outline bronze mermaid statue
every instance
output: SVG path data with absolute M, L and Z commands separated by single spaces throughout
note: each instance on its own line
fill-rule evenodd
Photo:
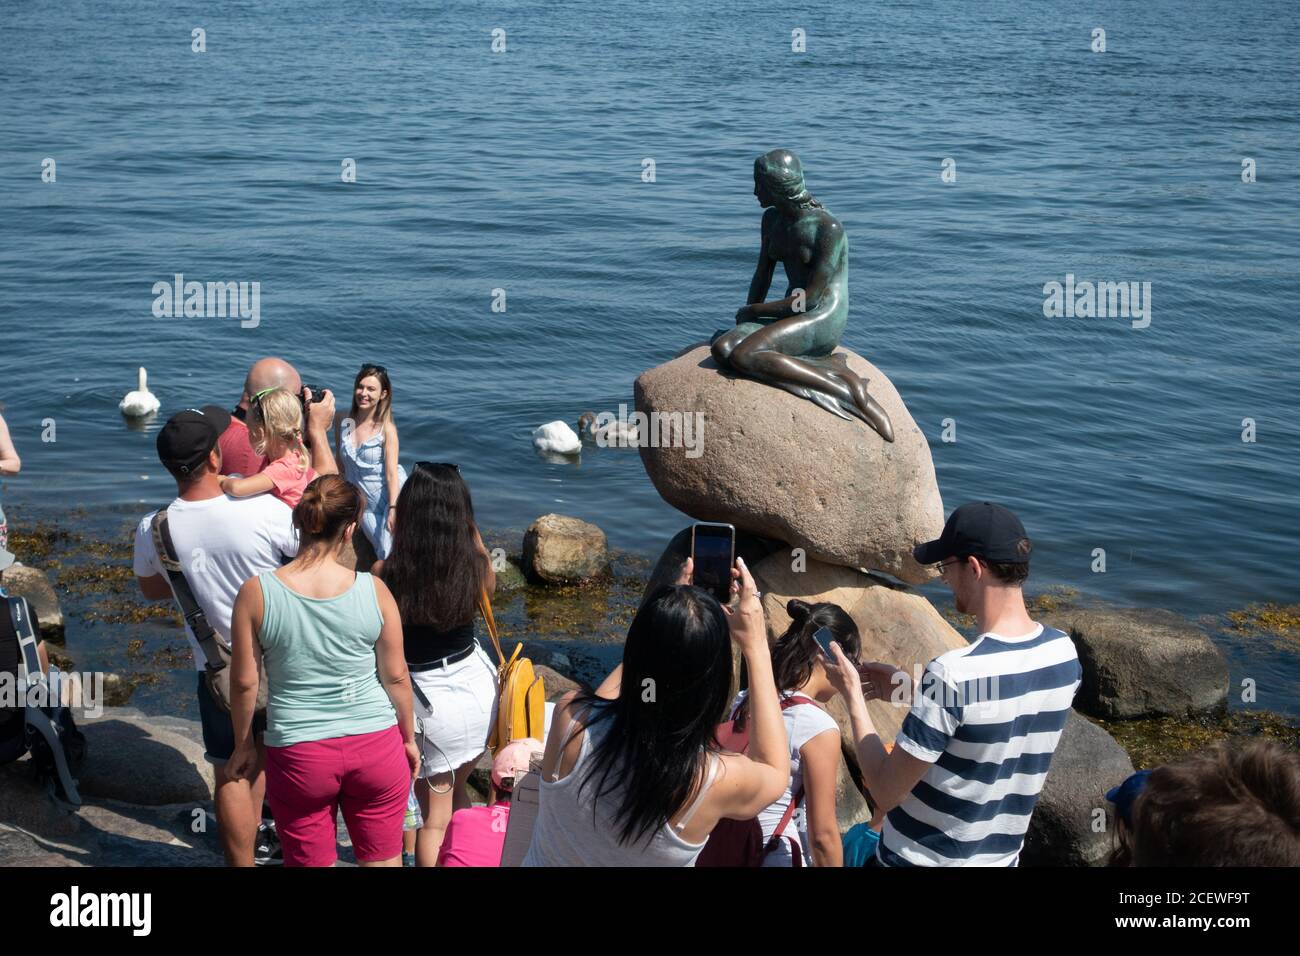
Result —
M 842 225 L 806 188 L 800 161 L 793 152 L 777 148 L 756 159 L 754 166 L 755 196 L 763 209 L 760 254 L 745 305 L 737 311 L 735 328 L 716 332 L 711 341 L 711 353 L 719 365 L 810 400 L 841 418 L 858 417 L 889 442 L 894 440 L 892 425 L 886 412 L 867 392 L 867 381 L 851 370 L 842 354 L 834 354 L 848 319 L 848 242 Z M 778 260 L 783 264 L 787 280 L 785 298 L 765 302 Z

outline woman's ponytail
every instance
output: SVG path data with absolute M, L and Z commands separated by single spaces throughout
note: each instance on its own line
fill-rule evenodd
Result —
M 787 602 L 786 609 L 789 616 L 791 617 L 794 627 L 801 629 L 806 621 L 813 611 L 813 607 L 807 603 L 794 597 Z
M 293 514 L 293 522 L 298 533 L 300 553 L 320 542 L 336 543 L 347 527 L 359 521 L 363 505 L 359 491 L 339 475 L 325 475 L 315 479 L 306 488 Z

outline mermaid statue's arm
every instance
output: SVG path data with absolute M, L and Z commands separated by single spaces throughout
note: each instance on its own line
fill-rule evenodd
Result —
M 747 305 L 738 310 L 736 317 L 737 324 L 751 320 L 753 316 L 751 310 L 754 305 L 763 303 L 771 285 L 777 261 L 770 255 L 768 237 L 770 224 L 775 217 L 767 214 L 775 210 L 765 210 L 761 226 L 761 239 L 759 257 L 747 296 Z
M 801 296 L 799 288 L 784 298 L 747 306 L 750 317 L 756 319 L 783 319 L 817 312 L 825 294 L 834 280 L 839 269 L 837 262 L 837 245 L 843 241 L 843 231 L 838 222 L 832 220 L 818 228 L 814 248 L 814 260 L 811 264 L 811 271 Z

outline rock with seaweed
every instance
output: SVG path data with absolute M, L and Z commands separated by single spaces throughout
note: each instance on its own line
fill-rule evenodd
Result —
M 1084 674 L 1075 705 L 1089 715 L 1113 720 L 1151 716 L 1176 716 L 1225 708 L 1229 676 L 1226 661 L 1207 633 L 1178 614 L 1161 609 L 1075 608 L 1046 616 L 1046 622 L 1069 633 L 1076 645 Z
M 586 582 L 604 574 L 609 564 L 606 535 L 598 526 L 574 517 L 551 513 L 537 518 L 526 531 L 523 543 L 523 568 L 530 581 L 547 584 L 569 584 Z

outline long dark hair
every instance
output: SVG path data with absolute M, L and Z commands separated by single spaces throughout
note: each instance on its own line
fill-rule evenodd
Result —
M 393 593 L 404 625 L 426 625 L 442 632 L 473 621 L 477 599 L 487 577 L 488 561 L 476 545 L 476 528 L 470 491 L 453 465 L 420 463 L 415 467 L 402 488 L 396 503 L 395 530 L 392 549 L 382 568 L 382 577 Z
M 815 661 L 821 658 L 822 652 L 813 635 L 822 627 L 828 627 L 848 658 L 855 661 L 859 659 L 861 643 L 857 625 L 843 609 L 832 603 L 811 604 L 793 598 L 785 605 L 792 623 L 774 645 L 772 651 L 773 674 L 778 692 L 793 691 L 807 682 L 812 675 Z M 748 714 L 749 702 L 748 694 L 737 718 L 736 730 L 742 730 Z
M 622 791 L 614 815 L 621 845 L 647 840 L 683 806 L 706 767 L 707 753 L 719 750 L 714 734 L 728 707 L 732 675 L 731 641 L 726 616 L 716 599 L 702 589 L 687 585 L 669 585 L 659 588 L 640 608 L 629 629 L 624 649 L 622 680 L 618 698 L 608 701 L 587 693 L 576 700 L 576 708 L 589 707 L 588 728 L 607 720 L 610 726 L 593 750 L 589 766 L 579 786 L 595 785 L 597 801 L 614 791 Z

